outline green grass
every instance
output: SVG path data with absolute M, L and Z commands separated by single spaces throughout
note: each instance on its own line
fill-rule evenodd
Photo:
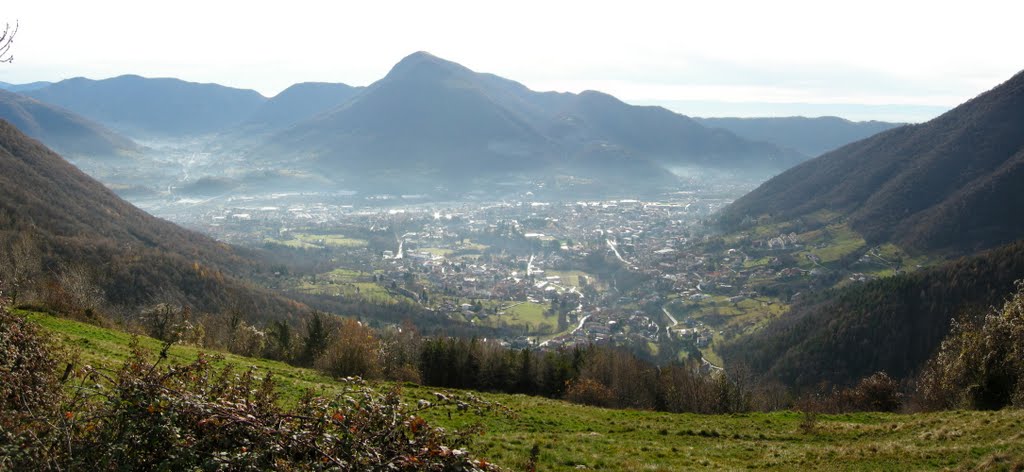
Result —
M 313 248 L 336 247 L 344 247 L 349 248 L 364 247 L 368 245 L 367 241 L 360 239 L 348 238 L 340 234 L 314 234 L 297 232 L 291 234 L 291 238 L 282 240 L 276 239 L 268 239 L 269 242 L 280 244 L 287 246 L 308 249 Z
M 487 400 L 500 402 L 511 409 L 515 416 L 494 415 L 480 418 L 436 411 L 426 414 L 431 422 L 449 429 L 480 421 L 487 431 L 469 448 L 476 454 L 512 470 L 524 470 L 533 444 L 540 446 L 538 471 L 571 471 L 581 465 L 590 470 L 734 470 L 755 468 L 773 470 L 901 470 L 974 469 L 984 465 L 993 470 L 1007 470 L 1024 462 L 1024 409 L 989 412 L 956 411 L 910 415 L 867 413 L 819 416 L 812 433 L 801 430 L 802 414 L 793 412 L 757 413 L 730 415 L 672 414 L 630 410 L 613 410 L 581 406 L 559 401 L 521 395 L 481 394 Z M 112 369 L 128 355 L 128 334 L 36 313 L 31 318 L 81 352 L 82 361 Z M 254 367 L 273 371 L 286 398 L 293 398 L 305 388 L 335 390 L 332 380 L 311 370 L 295 368 L 282 363 L 227 355 L 224 362 L 243 368 Z M 407 385 L 403 389 L 404 398 L 413 403 L 417 398 L 431 398 L 437 389 Z M 187 362 L 199 354 L 197 348 L 176 346 L 170 350 L 170 362 Z M 140 336 L 141 346 L 159 350 L 160 342 Z M 392 385 L 384 382 L 376 387 L 386 388 Z
M 540 303 L 526 302 L 524 303 L 519 303 L 505 310 L 505 312 L 521 320 L 531 322 L 537 322 L 545 320 L 544 313 L 546 309 L 546 305 Z
M 328 272 L 317 275 L 315 279 L 303 278 L 294 284 L 291 289 L 304 293 L 334 296 L 357 297 L 367 300 L 380 303 L 389 303 L 397 301 L 396 297 L 380 284 L 372 282 L 372 273 L 343 268 L 339 268 Z
M 48 330 L 57 334 L 63 343 L 76 349 L 82 363 L 101 368 L 115 369 L 129 356 L 130 352 L 128 348 L 132 335 L 124 332 L 103 328 L 88 324 L 43 314 L 31 314 L 30 318 Z M 313 370 L 297 368 L 281 362 L 244 357 L 230 354 L 217 353 L 225 356 L 223 364 L 229 364 L 241 369 L 255 368 L 271 372 L 278 381 L 282 396 L 289 401 L 297 400 L 304 391 L 311 389 L 318 390 L 324 387 L 329 393 L 335 385 L 332 379 Z M 168 353 L 168 360 L 173 363 L 186 363 L 195 360 L 201 352 L 211 351 L 189 346 L 173 345 Z M 139 346 L 155 353 L 161 349 L 162 343 L 155 339 L 144 336 L 138 336 Z
M 718 353 L 717 348 L 727 343 L 742 342 L 743 337 L 760 329 L 787 310 L 788 306 L 775 299 L 769 298 L 744 298 L 736 302 L 729 301 L 729 297 L 717 295 L 698 302 L 678 298 L 666 306 L 680 322 L 687 317 L 702 322 L 712 330 L 712 343 L 708 346 L 700 349 L 706 360 L 718 366 L 724 366 L 724 361 Z
M 803 266 L 810 267 L 816 265 L 806 260 L 804 254 L 814 254 L 820 258 L 820 264 L 827 265 L 838 261 L 844 256 L 863 249 L 866 245 L 865 239 L 857 233 L 844 224 L 839 225 L 832 225 L 820 230 L 813 231 L 801 236 L 805 238 L 809 249 L 795 254 Z M 825 246 L 820 248 L 814 246 L 821 244 Z
M 443 257 L 448 256 L 455 252 L 455 250 L 446 248 L 426 247 L 415 250 L 418 252 L 423 252 L 428 253 L 434 256 L 439 256 Z
M 477 252 L 481 253 L 487 250 L 489 246 L 484 244 L 478 243 L 471 240 L 467 240 L 464 243 L 456 245 L 455 248 L 460 251 Z
M 553 316 L 545 316 L 548 305 L 540 303 L 526 302 L 501 302 L 494 300 L 486 300 L 482 299 L 469 302 L 481 301 L 488 316 L 484 319 L 478 319 L 478 323 L 488 326 L 501 326 L 514 327 L 525 330 L 528 335 L 552 335 L 557 328 L 557 318 Z M 492 314 L 492 308 L 497 308 L 499 315 Z
M 579 277 L 581 276 L 585 277 L 591 284 L 595 283 L 595 279 L 592 275 L 582 271 L 576 270 L 565 271 L 549 270 L 543 275 L 548 276 L 559 276 L 560 278 L 559 285 L 566 287 L 573 287 L 580 288 Z

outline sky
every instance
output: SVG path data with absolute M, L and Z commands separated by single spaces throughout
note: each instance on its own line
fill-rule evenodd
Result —
M 247 1 L 213 0 L 140 1 L 92 0 L 88 1 L 2 0 L 0 22 L 19 22 L 11 64 L 0 64 L 0 82 L 23 83 L 81 76 L 98 79 L 125 74 L 173 78 L 253 89 L 271 97 L 293 83 L 315 81 L 367 85 L 382 77 L 403 57 L 421 49 L 481 72 L 495 73 L 539 91 L 603 91 L 631 103 L 660 105 L 691 116 L 741 116 L 836 115 L 855 120 L 925 121 L 1002 82 L 1024 68 L 1020 31 L 1024 3 L 1018 0 L 926 1 L 785 1 L 686 0 L 668 1 L 444 1 Z

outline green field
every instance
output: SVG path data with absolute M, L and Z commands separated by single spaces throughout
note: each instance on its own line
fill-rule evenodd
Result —
M 726 342 L 730 342 L 763 328 L 768 322 L 784 313 L 789 306 L 771 298 L 761 298 L 753 299 L 745 297 L 736 302 L 729 301 L 729 297 L 716 295 L 700 302 L 678 299 L 666 306 L 680 322 L 686 317 L 690 317 L 697 321 L 701 321 L 712 329 L 712 344 L 700 350 L 708 360 L 716 365 L 722 366 L 722 361 L 715 348 Z
M 484 312 L 488 315 L 484 318 L 477 318 L 476 322 L 488 326 L 502 326 L 518 328 L 531 335 L 544 334 L 553 334 L 557 326 L 557 319 L 553 316 L 544 316 L 548 307 L 546 304 L 530 302 L 503 302 L 492 300 L 482 299 L 471 302 L 480 301 L 484 308 Z M 496 307 L 498 314 L 491 313 Z
M 831 225 L 825 228 L 800 235 L 807 245 L 807 250 L 794 254 L 805 268 L 810 268 L 818 265 L 811 262 L 804 257 L 807 254 L 812 254 L 820 258 L 820 264 L 826 266 L 839 261 L 842 257 L 865 248 L 866 242 L 861 236 L 844 224 L 842 225 Z
M 339 268 L 326 273 L 320 274 L 314 278 L 304 277 L 295 283 L 291 288 L 296 291 L 303 293 L 350 297 L 357 297 L 379 303 L 388 303 L 396 301 L 396 297 L 384 287 L 372 281 L 373 274 L 349 269 Z
M 541 329 L 542 325 L 550 325 L 553 330 L 557 323 L 557 319 L 553 316 L 545 316 L 545 312 L 549 306 L 539 303 L 526 302 L 522 303 L 517 303 L 510 307 L 503 310 L 504 314 L 497 317 L 503 322 L 509 325 L 527 325 L 531 334 L 538 333 Z
M 560 280 L 559 285 L 566 287 L 573 287 L 580 288 L 579 278 L 582 276 L 588 280 L 588 283 L 592 284 L 596 283 L 595 278 L 591 275 L 585 272 L 577 270 L 564 271 L 552 270 L 547 270 L 544 275 L 547 276 L 559 276 Z
M 449 255 L 455 252 L 455 250 L 446 248 L 429 247 L 425 247 L 416 250 L 416 252 L 423 252 L 428 253 L 434 256 L 440 256 L 444 257 Z
M 298 232 L 291 233 L 289 238 L 283 239 L 271 239 L 267 241 L 287 246 L 308 249 L 313 248 L 336 247 L 344 247 L 348 248 L 363 247 L 367 246 L 367 241 L 360 239 L 348 238 L 343 235 L 337 234 L 316 234 Z
M 539 446 L 538 471 L 589 470 L 728 470 L 749 469 L 788 470 L 919 470 L 952 469 L 1012 470 L 1024 464 L 1024 409 L 993 412 L 948 412 L 908 415 L 867 413 L 819 416 L 811 429 L 800 428 L 804 415 L 794 412 L 757 413 L 728 415 L 675 414 L 586 407 L 548 399 L 518 395 L 483 394 L 484 399 L 499 402 L 512 409 L 514 416 L 497 415 L 480 418 L 456 414 L 450 419 L 441 411 L 433 411 L 427 419 L 440 426 L 456 427 L 480 420 L 486 431 L 470 446 L 470 450 L 511 470 L 525 470 L 532 446 Z M 80 351 L 82 361 L 101 368 L 113 368 L 128 355 L 130 335 L 45 315 L 31 317 Z M 293 399 L 306 388 L 321 389 L 328 393 L 338 388 L 330 379 L 307 369 L 295 368 L 282 363 L 225 355 L 225 362 L 243 368 L 253 367 L 273 371 L 285 399 Z M 431 398 L 436 389 L 406 385 L 402 393 L 410 403 L 419 398 Z M 170 362 L 183 362 L 196 358 L 198 349 L 178 346 L 170 349 Z M 159 350 L 160 342 L 141 336 L 141 346 Z M 390 388 L 393 384 L 379 383 L 375 388 Z
M 477 252 L 481 253 L 487 250 L 489 246 L 469 240 L 464 241 L 466 242 L 456 245 L 455 247 L 458 251 Z

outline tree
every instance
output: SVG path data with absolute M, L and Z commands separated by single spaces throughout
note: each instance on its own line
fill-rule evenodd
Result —
M 962 318 L 955 321 L 952 329 L 918 380 L 918 404 L 927 409 L 966 408 L 997 410 L 1008 406 L 1024 406 L 1024 308 L 1024 281 L 1017 281 L 1017 289 L 999 310 L 994 309 L 980 319 Z
M 168 302 L 160 303 L 141 312 L 141 320 L 149 336 L 165 342 L 178 342 L 182 336 L 190 327 L 191 311 L 188 306 L 181 306 Z
M 266 357 L 277 360 L 289 361 L 292 357 L 293 341 L 292 329 L 288 322 L 283 320 L 277 320 L 272 322 L 267 331 L 269 339 L 266 352 Z
M 13 55 L 10 54 L 10 49 L 13 43 L 13 40 L 19 28 L 19 23 L 16 22 L 12 31 L 10 23 L 6 23 L 3 31 L 0 35 L 0 63 L 8 63 L 13 62 Z
M 88 318 L 94 318 L 97 311 L 104 302 L 104 291 L 94 282 L 94 278 L 87 268 L 82 265 L 70 265 L 62 268 L 56 275 L 57 286 L 50 289 L 47 294 L 51 307 L 69 314 L 81 314 Z
M 33 238 L 30 233 L 24 233 L 11 241 L 2 248 L 0 254 L 0 291 L 9 297 L 12 305 L 17 305 L 31 289 L 37 278 L 42 273 L 41 254 Z
M 346 319 L 340 325 L 321 355 L 315 361 L 315 367 L 337 377 L 344 377 L 357 376 L 367 379 L 374 379 L 380 376 L 381 352 L 380 343 L 372 329 L 353 319 Z
M 300 360 L 303 365 L 312 365 L 328 346 L 329 335 L 324 314 L 314 310 L 307 322 L 306 333 L 304 340 L 303 352 Z

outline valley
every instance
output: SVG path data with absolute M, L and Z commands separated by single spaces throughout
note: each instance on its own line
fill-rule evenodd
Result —
M 0 30 L 0 470 L 527 470 L 1024 470 L 1024 71 L 1005 65 L 1015 25 L 987 26 L 1018 15 L 970 5 L 922 21 L 888 5 L 832 11 L 780 5 L 648 5 L 512 5 L 352 5 L 233 9 L 185 4 L 93 17 L 109 5 L 70 9 L 52 31 L 18 18 Z M 839 116 L 783 116 L 792 109 L 891 113 L 856 121 Z M 15 34 L 31 57 L 22 71 L 11 54 Z M 67 40 L 79 21 L 103 26 L 72 41 Z M 696 105 L 739 114 L 691 116 Z M 972 13 L 983 29 L 959 35 Z M 13 0 L 53 24 L 35 3 Z M 420 48 L 468 61 L 463 65 Z
M 161 194 L 124 195 L 149 212 L 230 243 L 275 252 L 299 250 L 310 263 L 300 270 L 278 270 L 272 288 L 326 299 L 391 304 L 412 304 L 458 323 L 487 328 L 508 347 L 546 350 L 595 343 L 624 347 L 657 362 L 683 361 L 691 357 L 706 359 L 716 369 L 724 365 L 719 347 L 739 341 L 787 311 L 804 293 L 868 281 L 883 276 L 920 269 L 935 261 L 911 257 L 892 245 L 871 246 L 843 223 L 759 226 L 750 231 L 724 234 L 716 226 L 715 214 L 758 182 L 722 172 L 690 170 L 681 175 L 678 190 L 658 196 L 596 200 L 565 200 L 549 190 L 549 181 L 524 181 L 508 188 L 500 199 L 481 193 L 430 195 L 368 194 L 356 191 L 255 193 L 255 186 L 194 197 L 171 185 Z M 212 178 L 210 163 L 226 161 L 200 152 L 179 153 L 180 173 Z

